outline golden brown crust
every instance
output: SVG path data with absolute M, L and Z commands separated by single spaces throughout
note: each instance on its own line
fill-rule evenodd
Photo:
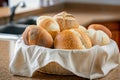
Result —
M 60 32 L 56 37 L 54 41 L 54 47 L 58 49 L 82 49 L 82 47 L 83 46 L 77 45 L 81 43 L 78 37 L 76 37 L 73 33 L 68 30 L 63 30 L 65 31 Z
M 37 25 L 40 27 L 42 27 L 46 30 L 52 35 L 53 39 L 54 39 L 56 35 L 60 32 L 60 28 L 58 24 L 52 17 L 48 16 L 40 16 L 37 20 Z
M 61 33 L 58 31 L 48 31 L 52 36 L 53 40 L 55 38 L 58 33 Z
M 37 28 L 39 27 L 33 27 L 29 30 L 28 35 L 28 39 L 29 45 L 37 45 L 37 38 L 40 36 L 38 36 L 40 33 L 39 29 Z
M 82 38 L 80 38 L 86 48 L 91 48 L 92 46 L 91 40 L 90 39 L 88 35 L 86 35 L 88 34 L 83 31 L 79 29 L 73 29 L 76 31 L 80 33 L 81 37 Z
M 47 30 L 47 29 L 51 23 L 53 23 L 53 20 L 49 17 L 47 18 L 47 16 L 43 17 L 42 19 L 39 19 L 39 20 L 37 24 L 38 24 L 38 26 L 41 26 Z M 40 20 L 42 20 L 40 24 Z M 45 20 L 43 20 L 44 18 Z M 46 18 L 46 19 L 45 18 Z
M 35 25 L 32 25 L 28 26 L 28 28 L 24 31 L 23 36 L 24 43 L 26 40 L 28 44 L 29 45 L 37 45 L 47 47 L 49 48 L 53 46 L 53 41 L 52 37 L 46 30 L 41 27 L 39 27 Z
M 112 33 L 111 32 L 108 28 L 103 25 L 99 24 L 92 24 L 90 25 L 89 25 L 88 29 L 89 29 L 102 30 L 103 31 L 111 38 L 112 37 Z
M 52 47 L 53 45 L 53 38 L 52 37 L 44 28 L 40 27 L 39 26 L 41 33 L 40 31 L 39 37 L 38 44 L 42 46 L 48 47 Z
M 67 12 L 62 12 L 60 13 L 59 13 L 53 17 L 58 23 L 60 27 L 61 32 L 62 31 L 66 29 L 77 28 L 79 27 L 79 24 L 75 18 L 72 14 L 68 14 Z
M 59 33 L 56 37 L 54 41 L 54 47 L 58 49 L 82 49 L 91 48 L 92 46 L 91 40 L 90 39 L 87 35 L 87 34 L 83 32 L 78 29 L 72 29 L 68 30 L 69 29 L 65 30 Z
M 27 27 L 26 28 L 22 35 L 24 43 L 27 45 L 29 45 L 28 38 L 28 32 L 32 29 L 30 28 L 34 27 L 34 25 L 30 25 Z

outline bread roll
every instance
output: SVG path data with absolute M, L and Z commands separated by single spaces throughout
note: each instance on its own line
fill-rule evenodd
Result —
M 58 24 L 52 17 L 48 16 L 40 16 L 39 18 L 38 16 L 37 22 L 37 26 L 43 27 L 45 29 L 52 35 L 53 39 L 54 39 L 56 35 L 60 32 L 60 28 Z
M 78 29 L 70 29 L 70 31 L 74 33 L 78 38 L 79 36 L 80 41 L 81 39 L 82 45 L 86 48 L 91 48 L 92 46 L 91 40 L 90 39 L 88 35 L 86 35 L 88 34 L 83 31 Z
M 101 30 L 104 31 L 111 39 L 112 35 L 112 34 L 110 30 L 106 27 L 100 24 L 92 24 L 90 25 L 89 25 L 88 29 L 90 29 Z
M 58 49 L 84 49 L 92 47 L 92 45 L 90 39 L 87 35 L 88 34 L 86 34 L 82 31 L 78 29 L 72 29 L 68 30 L 65 30 L 59 33 L 56 37 L 54 41 L 54 47 Z
M 72 14 L 68 14 L 67 12 L 63 12 L 59 13 L 53 17 L 58 23 L 60 27 L 61 32 L 62 31 L 66 29 L 77 28 L 79 27 L 79 23 L 77 22 L 75 18 Z
M 100 45 L 101 46 L 106 45 L 110 43 L 110 39 L 108 35 L 104 32 L 101 30 L 97 30 L 97 31 L 93 29 L 88 29 L 89 35 L 91 39 L 93 45 Z
M 28 33 L 31 29 L 33 26 L 31 25 L 27 27 L 26 28 L 22 35 L 23 40 L 26 45 L 29 45 L 28 38 Z
M 83 26 L 79 25 L 78 29 L 82 30 L 83 32 L 87 33 L 87 29 Z
M 25 43 L 25 44 L 30 45 L 37 45 L 47 47 L 49 48 L 53 46 L 53 39 L 51 35 L 44 29 L 42 27 L 38 27 L 35 25 L 31 25 L 27 27 L 23 33 L 23 35 L 22 36 Z

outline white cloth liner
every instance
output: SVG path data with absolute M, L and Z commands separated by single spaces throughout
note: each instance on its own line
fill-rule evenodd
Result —
M 68 50 L 52 49 L 38 46 L 34 45 L 31 46 L 25 45 L 22 39 L 18 39 L 15 46 L 15 50 L 12 57 L 11 58 L 9 68 L 11 73 L 15 75 L 25 76 L 28 77 L 32 77 L 33 74 L 37 69 L 42 67 L 53 61 L 59 64 L 64 68 L 70 71 L 76 75 L 82 77 L 90 79 L 94 79 L 98 78 L 103 77 L 106 75 L 113 69 L 119 65 L 119 50 L 117 45 L 115 41 L 111 40 L 111 43 L 107 45 L 103 46 L 99 46 L 97 45 L 89 49 L 79 50 Z

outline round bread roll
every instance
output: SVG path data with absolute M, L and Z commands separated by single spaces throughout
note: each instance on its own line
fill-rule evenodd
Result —
M 56 35 L 60 32 L 60 28 L 58 24 L 52 17 L 48 16 L 41 16 L 37 18 L 37 26 L 43 27 L 45 29 L 52 35 L 53 39 L 54 39 Z
M 28 38 L 28 32 L 32 29 L 30 28 L 35 27 L 31 25 L 27 27 L 24 31 L 22 35 L 23 40 L 26 45 L 29 45 Z
M 52 17 L 58 22 L 58 23 L 60 27 L 61 32 L 62 31 L 66 29 L 77 28 L 79 27 L 79 23 L 77 22 L 75 18 L 72 14 L 68 14 L 67 12 L 63 12 L 59 13 L 56 15 Z
M 65 30 L 59 33 L 56 37 L 54 41 L 54 47 L 58 49 L 84 49 L 92 47 L 92 45 L 90 39 L 87 35 L 87 34 L 82 31 L 78 29 L 68 29 L 70 30 Z
M 110 30 L 106 27 L 100 24 L 92 24 L 90 25 L 89 25 L 88 29 L 90 29 L 101 30 L 104 31 L 111 39 L 112 35 L 112 34 Z
M 30 25 L 24 30 L 26 31 L 24 31 L 22 36 L 25 43 L 25 44 L 30 45 L 37 45 L 47 47 L 49 48 L 53 46 L 53 39 L 51 35 L 44 29 L 42 27 L 38 27 L 35 25 Z
M 87 33 L 87 29 L 83 26 L 79 25 L 78 29 L 82 30 L 83 32 Z
M 80 41 L 81 40 L 83 47 L 87 48 L 91 48 L 92 46 L 91 40 L 90 39 L 86 32 L 83 31 L 78 29 L 70 29 L 70 31 L 74 33 L 78 38 L 79 36 Z
M 93 29 L 88 29 L 88 32 L 91 39 L 93 45 L 100 45 L 101 46 L 106 45 L 110 43 L 110 39 L 108 35 L 104 32 L 101 30 L 97 30 L 97 31 Z

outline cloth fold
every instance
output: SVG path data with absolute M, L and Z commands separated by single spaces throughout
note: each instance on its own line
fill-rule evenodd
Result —
M 43 67 L 51 62 L 55 62 L 57 63 L 64 68 L 69 71 L 78 76 L 90 79 L 94 79 L 102 77 L 108 74 L 112 69 L 116 68 L 119 64 L 119 56 L 120 56 L 118 47 L 115 41 L 111 40 L 111 43 L 107 45 L 103 46 L 99 46 L 97 45 L 89 49 L 79 50 L 71 50 L 53 49 L 47 48 L 39 46 L 33 45 L 31 46 L 25 45 L 22 39 L 18 39 L 15 46 L 15 51 L 13 52 L 9 66 L 10 72 L 15 75 L 25 76 L 30 77 L 32 77 L 33 73 L 38 69 Z

